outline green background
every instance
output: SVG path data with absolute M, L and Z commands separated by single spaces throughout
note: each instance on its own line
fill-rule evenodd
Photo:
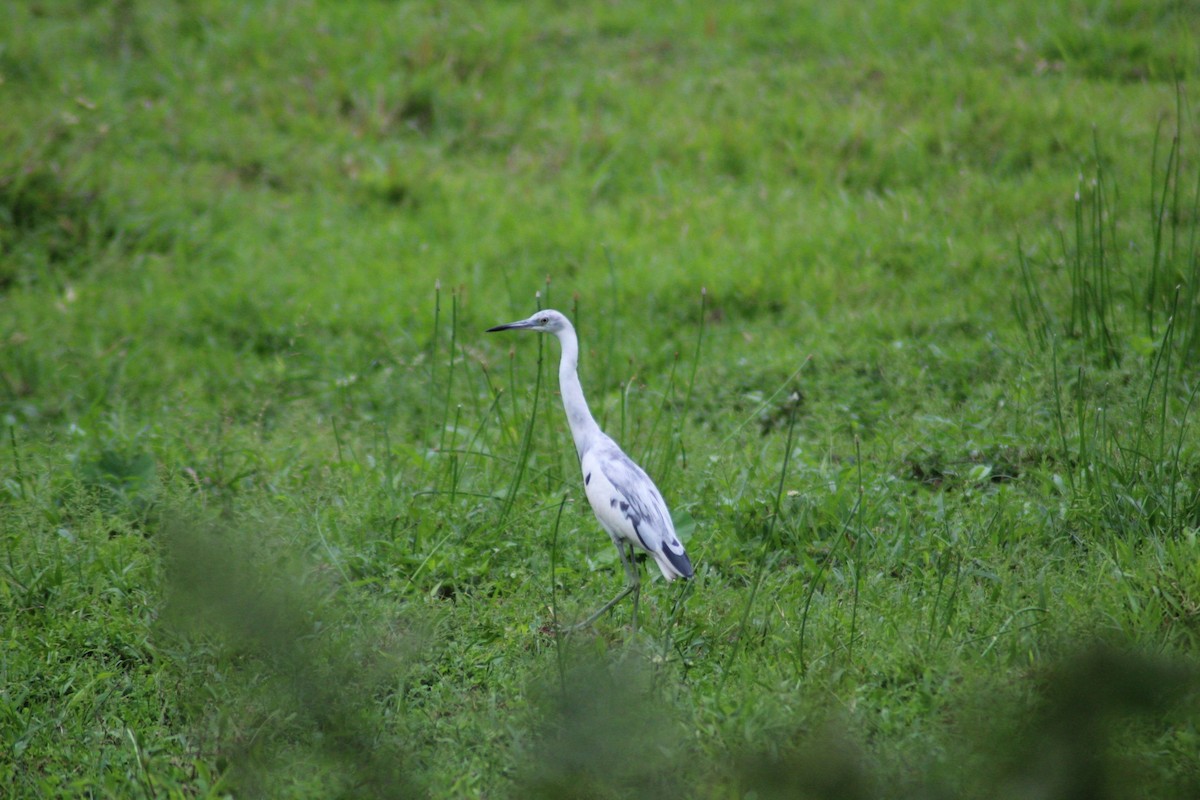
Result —
M 10 796 L 435 796 L 1194 797 L 1200 790 L 1196 654 L 1200 630 L 1200 473 L 1195 402 L 1200 335 L 1197 134 L 1191 87 L 1199 68 L 1200 11 L 1184 2 L 559 3 L 47 1 L 12 4 L 0 38 L 0 490 L 0 792 Z M 645 582 L 637 634 L 623 605 L 584 635 L 553 636 L 618 590 L 621 567 L 586 505 L 556 386 L 557 343 L 483 329 L 527 316 L 541 304 L 567 312 L 580 331 L 582 380 L 595 416 L 660 485 L 698 571 L 690 585 Z

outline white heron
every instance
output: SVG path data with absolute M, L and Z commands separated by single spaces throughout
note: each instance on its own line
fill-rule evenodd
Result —
M 524 320 L 489 328 L 488 332 L 523 330 L 550 333 L 557 337 L 561 346 L 559 373 L 560 394 L 581 466 L 585 493 L 597 519 L 613 541 L 627 575 L 627 584 L 619 594 L 573 629 L 588 627 L 630 593 L 634 597 L 633 626 L 636 630 L 640 578 L 634 558 L 635 548 L 646 552 L 653 558 L 668 583 L 676 578 L 691 579 L 693 568 L 682 544 L 677 537 L 670 513 L 658 489 L 643 469 L 624 453 L 612 438 L 603 433 L 589 410 L 578 376 L 578 339 L 571 322 L 560 312 L 546 309 Z

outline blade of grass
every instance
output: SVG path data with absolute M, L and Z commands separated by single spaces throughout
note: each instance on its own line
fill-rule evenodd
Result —
M 496 526 L 502 528 L 510 513 L 527 466 L 532 447 L 533 437 L 538 410 L 543 377 L 544 347 L 544 337 L 537 337 L 538 347 L 537 363 L 532 405 L 523 436 L 514 474 Z M 541 295 L 539 291 L 536 295 L 538 309 L 541 309 Z
M 748 626 L 750 614 L 762 582 L 769 553 L 774 550 L 775 540 L 774 532 L 779 516 L 780 507 L 794 444 L 795 428 L 798 404 L 792 404 L 789 413 L 788 433 L 771 515 L 766 527 L 756 563 L 754 576 L 751 582 L 751 590 L 742 612 L 732 645 L 726 658 L 717 690 L 718 700 L 722 697 L 734 661 L 738 654 Z

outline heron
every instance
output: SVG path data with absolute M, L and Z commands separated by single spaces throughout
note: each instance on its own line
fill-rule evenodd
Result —
M 634 557 L 637 550 L 649 553 L 667 581 L 693 578 L 693 567 L 676 533 L 670 512 L 654 482 L 599 426 L 589 410 L 578 375 L 578 338 L 569 318 L 557 311 L 546 308 L 523 320 L 489 328 L 487 332 L 518 330 L 555 334 L 560 344 L 559 384 L 561 398 L 580 464 L 585 494 L 597 519 L 615 545 L 626 575 L 626 585 L 619 594 L 571 630 L 586 629 L 628 595 L 633 595 L 633 627 L 636 631 L 640 578 Z

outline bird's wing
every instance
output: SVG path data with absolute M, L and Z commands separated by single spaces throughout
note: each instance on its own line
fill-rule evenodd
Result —
M 668 580 L 678 577 L 691 578 L 692 567 L 676 534 L 669 511 L 659 491 L 645 472 L 611 441 L 607 439 L 588 449 L 581 461 L 587 497 L 597 517 L 610 534 L 628 541 L 650 553 Z

